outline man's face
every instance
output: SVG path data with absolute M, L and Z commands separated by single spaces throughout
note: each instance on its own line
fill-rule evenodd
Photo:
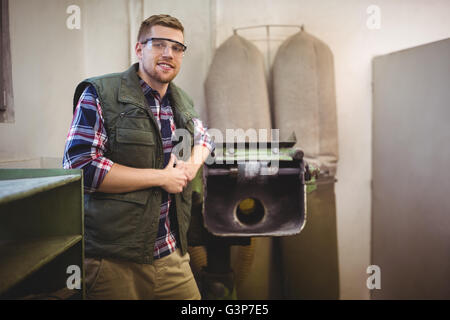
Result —
M 183 57 L 183 54 L 178 54 L 172 50 L 172 42 L 167 42 L 169 45 L 163 50 L 155 50 L 152 46 L 151 42 L 144 44 L 138 43 L 136 47 L 136 53 L 140 63 L 142 71 L 149 77 L 152 82 L 156 82 L 160 84 L 168 83 L 174 79 L 178 73 L 180 69 Z M 157 25 L 152 27 L 146 38 L 165 38 L 177 41 L 177 42 L 184 43 L 184 38 L 183 33 L 179 30 Z

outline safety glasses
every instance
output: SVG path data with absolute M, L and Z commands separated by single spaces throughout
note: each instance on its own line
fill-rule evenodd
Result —
M 152 37 L 152 38 L 145 39 L 147 40 L 141 42 L 141 44 L 147 44 L 147 46 L 157 53 L 161 53 L 165 51 L 167 47 L 171 46 L 170 47 L 174 55 L 179 56 L 183 55 L 185 52 L 187 48 L 185 45 L 177 41 L 171 39 L 165 38 L 160 38 Z

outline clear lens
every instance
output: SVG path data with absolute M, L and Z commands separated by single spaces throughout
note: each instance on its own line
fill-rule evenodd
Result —
M 166 51 L 165 50 L 169 45 L 174 55 L 182 55 L 185 50 L 184 46 L 178 43 L 174 43 L 170 41 L 166 40 L 156 39 L 152 39 L 147 42 L 147 46 L 157 53 L 161 53 Z

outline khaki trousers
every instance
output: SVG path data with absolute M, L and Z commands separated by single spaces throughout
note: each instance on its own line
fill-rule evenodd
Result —
M 180 249 L 169 255 L 160 259 L 155 260 L 153 265 L 141 264 L 119 260 L 105 259 L 85 258 L 85 273 L 86 293 L 87 299 L 98 300 L 96 299 L 115 300 L 147 299 L 197 300 L 201 299 L 200 294 L 189 264 L 190 258 L 188 252 L 183 256 L 180 255 Z

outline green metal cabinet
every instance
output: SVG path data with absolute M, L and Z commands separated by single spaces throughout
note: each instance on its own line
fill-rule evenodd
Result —
M 0 169 L 0 299 L 83 299 L 85 295 L 83 259 L 84 261 L 83 232 L 83 183 L 81 170 L 45 169 Z

